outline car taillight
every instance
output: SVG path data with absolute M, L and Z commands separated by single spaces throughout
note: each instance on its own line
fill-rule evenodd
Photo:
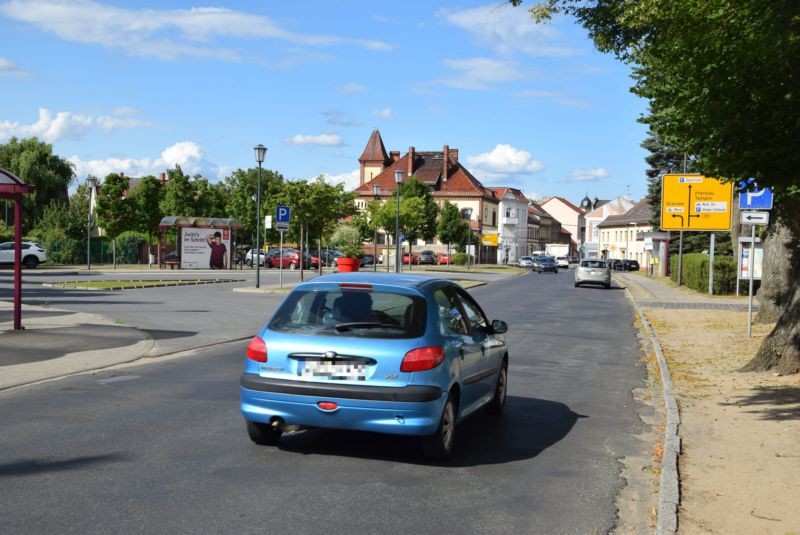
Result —
M 409 351 L 403 358 L 400 369 L 403 372 L 407 372 L 424 371 L 432 369 L 436 367 L 444 361 L 444 349 L 440 346 L 430 346 L 428 347 L 419 348 Z
M 246 352 L 247 358 L 259 362 L 267 362 L 267 350 L 265 342 L 258 336 L 255 336 L 248 345 Z

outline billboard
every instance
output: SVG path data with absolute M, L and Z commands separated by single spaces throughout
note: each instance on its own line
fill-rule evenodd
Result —
M 229 264 L 231 245 L 231 233 L 229 228 L 218 229 L 213 228 L 181 227 L 181 268 L 188 269 L 211 269 L 211 261 L 214 256 L 216 265 L 223 265 L 226 269 Z M 218 244 L 214 239 L 215 233 L 220 233 L 220 240 Z
M 731 220 L 733 196 L 733 186 L 731 182 L 723 183 L 717 179 L 695 174 L 664 174 L 662 178 L 661 230 L 722 231 L 729 231 L 731 227 Z

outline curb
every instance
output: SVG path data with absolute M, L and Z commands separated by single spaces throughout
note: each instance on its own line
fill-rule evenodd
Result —
M 677 528 L 677 515 L 680 502 L 680 487 L 678 475 L 678 459 L 681 449 L 681 440 L 679 435 L 680 415 L 678 405 L 673 393 L 674 387 L 666 360 L 661 347 L 651 326 L 647 320 L 642 309 L 625 285 L 625 293 L 633 304 L 646 331 L 655 352 L 659 366 L 662 385 L 666 416 L 666 424 L 664 434 L 664 447 L 661 465 L 656 533 L 660 535 L 676 534 Z

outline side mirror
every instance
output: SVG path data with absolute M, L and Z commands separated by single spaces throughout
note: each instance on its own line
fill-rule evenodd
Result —
M 507 332 L 508 328 L 507 323 L 501 320 L 496 319 L 491 322 L 492 330 L 495 334 L 502 334 Z

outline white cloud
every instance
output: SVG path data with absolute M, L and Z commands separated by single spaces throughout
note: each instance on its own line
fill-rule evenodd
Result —
M 594 181 L 611 176 L 610 172 L 604 168 L 600 167 L 586 170 L 573 170 L 567 181 L 583 182 L 586 181 Z
M 542 163 L 533 159 L 532 155 L 528 151 L 519 150 L 507 144 L 498 144 L 492 151 L 475 156 L 471 156 L 467 158 L 468 164 L 478 170 L 490 174 L 500 175 L 523 174 L 528 174 L 540 171 L 544 168 Z
M 553 25 L 536 24 L 531 21 L 526 9 L 522 8 L 503 7 L 493 3 L 485 6 L 457 11 L 441 9 L 436 14 L 447 22 L 472 34 L 478 42 L 503 54 L 511 54 L 516 51 L 520 51 L 531 56 L 563 57 L 579 54 L 578 50 L 559 43 L 561 35 Z
M 341 136 L 337 134 L 331 134 L 309 135 L 298 134 L 286 139 L 285 138 L 285 143 L 291 145 L 308 145 L 331 146 L 339 146 L 343 144 Z
M 348 94 L 359 93 L 367 91 L 367 87 L 361 84 L 356 83 L 352 82 L 340 87 L 340 92 L 344 94 Z
M 38 108 L 39 117 L 37 121 L 31 124 L 22 124 L 18 122 L 0 121 L 0 141 L 5 141 L 11 137 L 23 138 L 28 137 L 37 137 L 49 143 L 62 139 L 78 139 L 91 129 L 93 121 L 91 117 L 79 114 L 75 114 L 68 112 L 60 112 L 54 115 L 48 109 Z
M 482 90 L 490 89 L 495 84 L 512 81 L 521 78 L 521 73 L 519 65 L 516 61 L 509 61 L 486 58 L 471 58 L 467 59 L 442 59 L 443 64 L 456 72 L 455 76 L 451 76 L 441 80 L 440 84 L 459 89 Z
M 101 160 L 94 160 L 84 161 L 77 156 L 73 156 L 67 159 L 74 165 L 77 177 L 95 176 L 102 179 L 109 174 L 123 172 L 128 176 L 137 177 L 152 175 L 156 176 L 160 173 L 179 165 L 184 172 L 189 175 L 200 174 L 206 177 L 223 178 L 228 170 L 219 167 L 207 161 L 203 149 L 193 141 L 184 141 L 165 148 L 157 158 L 145 157 L 139 159 L 111 157 Z
M 388 119 L 392 118 L 394 114 L 391 108 L 384 108 L 382 109 L 377 109 L 372 111 L 372 116 L 379 118 Z
M 328 35 L 317 35 L 292 32 L 279 27 L 271 18 L 226 8 L 206 7 L 167 10 L 145 9 L 134 10 L 109 6 L 87 0 L 12 0 L 0 6 L 0 13 L 11 19 L 25 22 L 68 41 L 101 45 L 110 49 L 120 49 L 132 56 L 149 57 L 164 60 L 175 60 L 182 57 L 208 58 L 234 62 L 243 60 L 243 51 L 223 48 L 213 43 L 218 39 L 227 37 L 247 40 L 272 39 L 308 47 L 347 45 L 380 51 L 391 50 L 391 45 L 379 40 L 350 38 Z
M 346 190 L 351 191 L 360 185 L 360 169 L 357 168 L 352 171 L 335 175 L 323 175 L 324 180 L 329 183 L 332 184 L 344 183 Z
M 19 68 L 15 62 L 6 58 L 0 57 L 0 76 L 15 77 L 20 77 L 27 76 L 28 73 Z
M 517 95 L 523 98 L 546 99 L 567 106 L 584 108 L 590 106 L 589 102 L 583 100 L 570 98 L 562 93 L 557 91 L 537 90 L 529 89 L 517 92 Z
M 31 124 L 21 124 L 20 122 L 0 121 L 0 143 L 12 137 L 24 138 L 29 137 L 36 137 L 49 143 L 53 143 L 63 139 L 79 139 L 91 130 L 95 125 L 107 132 L 120 129 L 144 126 L 152 126 L 156 123 L 134 118 L 129 115 L 137 112 L 131 108 L 119 108 L 115 111 L 122 110 L 127 116 L 123 117 L 111 116 L 100 116 L 96 117 L 64 111 L 56 113 L 44 108 L 39 108 L 37 121 Z

